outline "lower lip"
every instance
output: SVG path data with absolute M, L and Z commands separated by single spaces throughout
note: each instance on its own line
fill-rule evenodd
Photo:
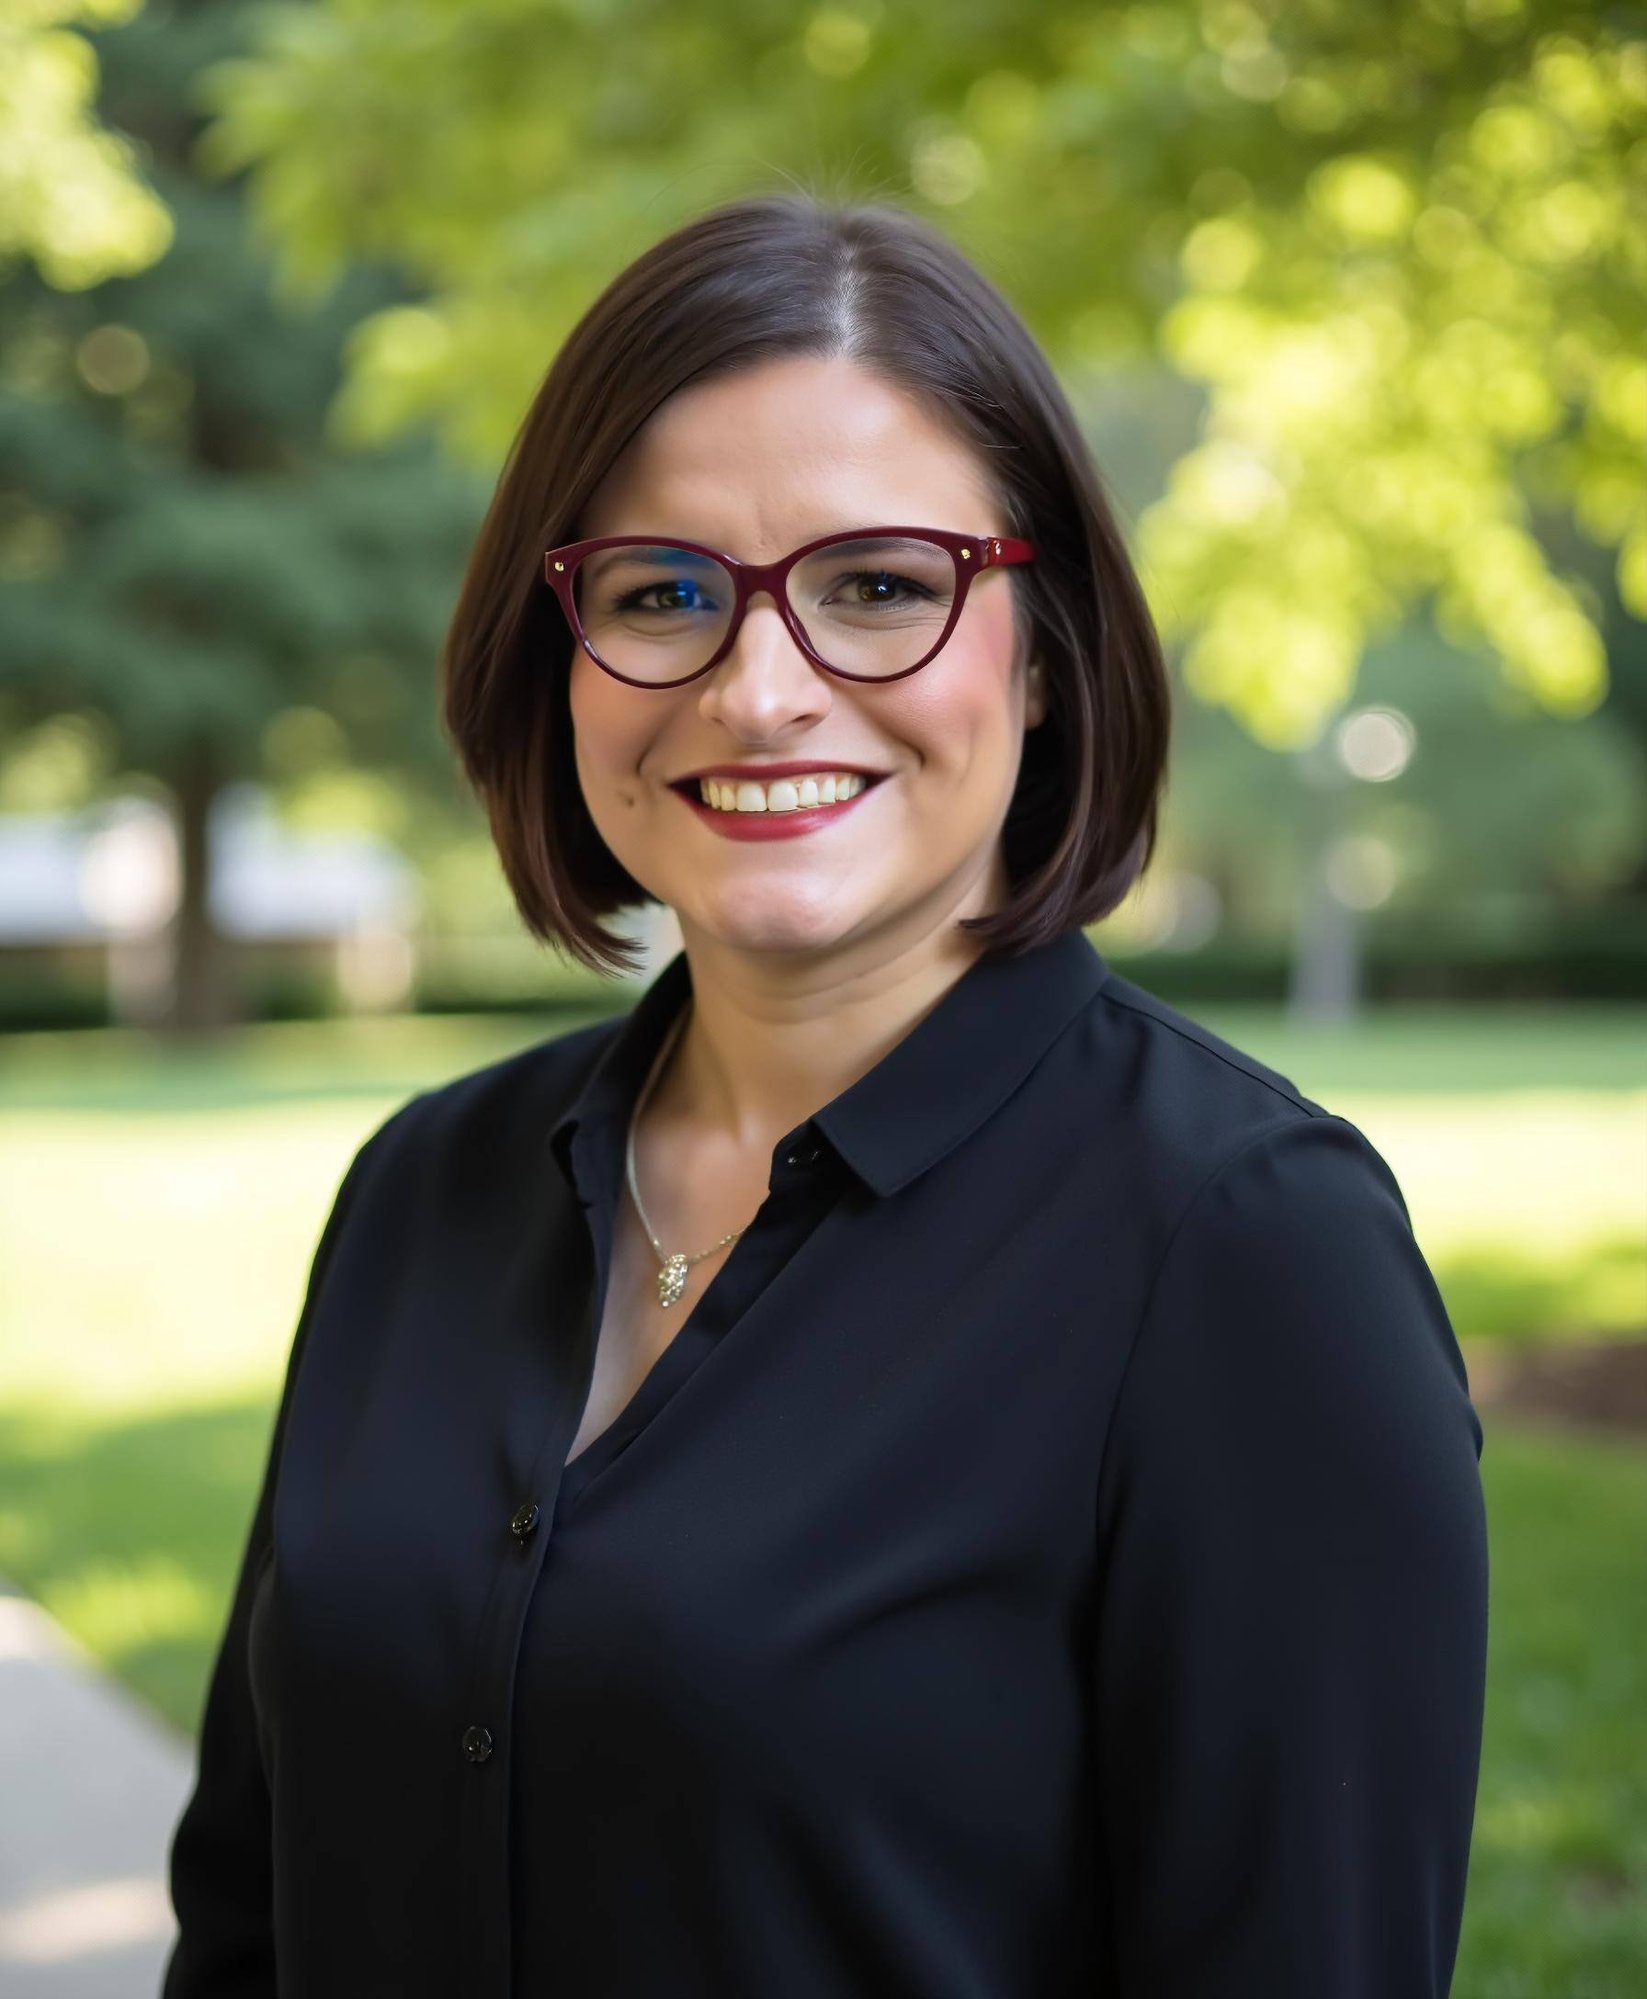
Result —
M 675 793 L 716 832 L 731 840 L 756 841 L 796 837 L 838 823 L 885 781 L 883 777 L 841 803 L 776 812 L 719 811 L 691 792 Z

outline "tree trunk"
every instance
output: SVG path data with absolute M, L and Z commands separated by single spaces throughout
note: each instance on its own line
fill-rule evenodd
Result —
M 1332 731 L 1338 717 L 1333 715 L 1314 746 L 1298 755 L 1295 768 L 1305 790 L 1303 879 L 1295 924 L 1287 1010 L 1290 1019 L 1301 1024 L 1346 1023 L 1358 1017 L 1362 996 L 1362 947 L 1360 914 L 1343 899 L 1332 878 L 1333 851 L 1344 827 L 1343 807 L 1350 778 L 1335 750 Z
M 229 948 L 213 922 L 210 907 L 211 860 L 208 834 L 210 812 L 216 796 L 230 774 L 216 741 L 202 734 L 188 741 L 169 777 L 176 805 L 181 892 L 171 931 L 172 974 L 170 1008 L 163 1024 L 167 1031 L 181 1036 L 209 1037 L 242 1018 Z

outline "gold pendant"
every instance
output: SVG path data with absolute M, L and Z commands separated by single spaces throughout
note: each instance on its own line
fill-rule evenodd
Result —
M 670 1256 L 660 1269 L 658 1275 L 658 1289 L 660 1305 L 666 1307 L 678 1301 L 686 1287 L 688 1264 L 684 1254 L 677 1253 Z

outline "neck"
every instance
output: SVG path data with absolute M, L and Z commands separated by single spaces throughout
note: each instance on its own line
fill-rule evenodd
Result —
M 732 949 L 683 926 L 683 943 L 692 976 L 692 994 L 674 1049 L 667 1054 L 648 1102 L 660 1122 L 687 1124 L 737 1150 L 764 1157 L 780 1137 L 867 1073 L 930 1011 L 980 954 L 975 940 L 950 922 L 928 933 L 914 946 L 884 955 L 755 953 Z

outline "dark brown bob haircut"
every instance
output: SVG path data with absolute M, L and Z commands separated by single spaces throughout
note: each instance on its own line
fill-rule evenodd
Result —
M 1009 570 L 1019 628 L 1046 672 L 1047 716 L 1025 735 L 1019 776 L 1001 836 L 1010 897 L 996 913 L 959 920 L 990 951 L 1018 952 L 1112 912 L 1144 870 L 1153 850 L 1169 745 L 1172 700 L 1158 635 L 1078 422 L 1040 347 L 1001 293 L 938 231 L 894 203 L 843 204 L 788 191 L 728 201 L 677 229 L 621 270 L 580 320 L 553 361 L 514 440 L 468 564 L 441 658 L 442 725 L 487 813 L 505 876 L 529 932 L 598 972 L 637 971 L 642 945 L 603 927 L 600 918 L 656 899 L 613 857 L 588 814 L 575 764 L 568 688 L 574 640 L 541 568 L 543 550 L 575 538 L 577 517 L 627 443 L 677 390 L 782 356 L 851 357 L 917 398 L 976 452 L 1010 534 L 1036 543 L 1035 562 Z

